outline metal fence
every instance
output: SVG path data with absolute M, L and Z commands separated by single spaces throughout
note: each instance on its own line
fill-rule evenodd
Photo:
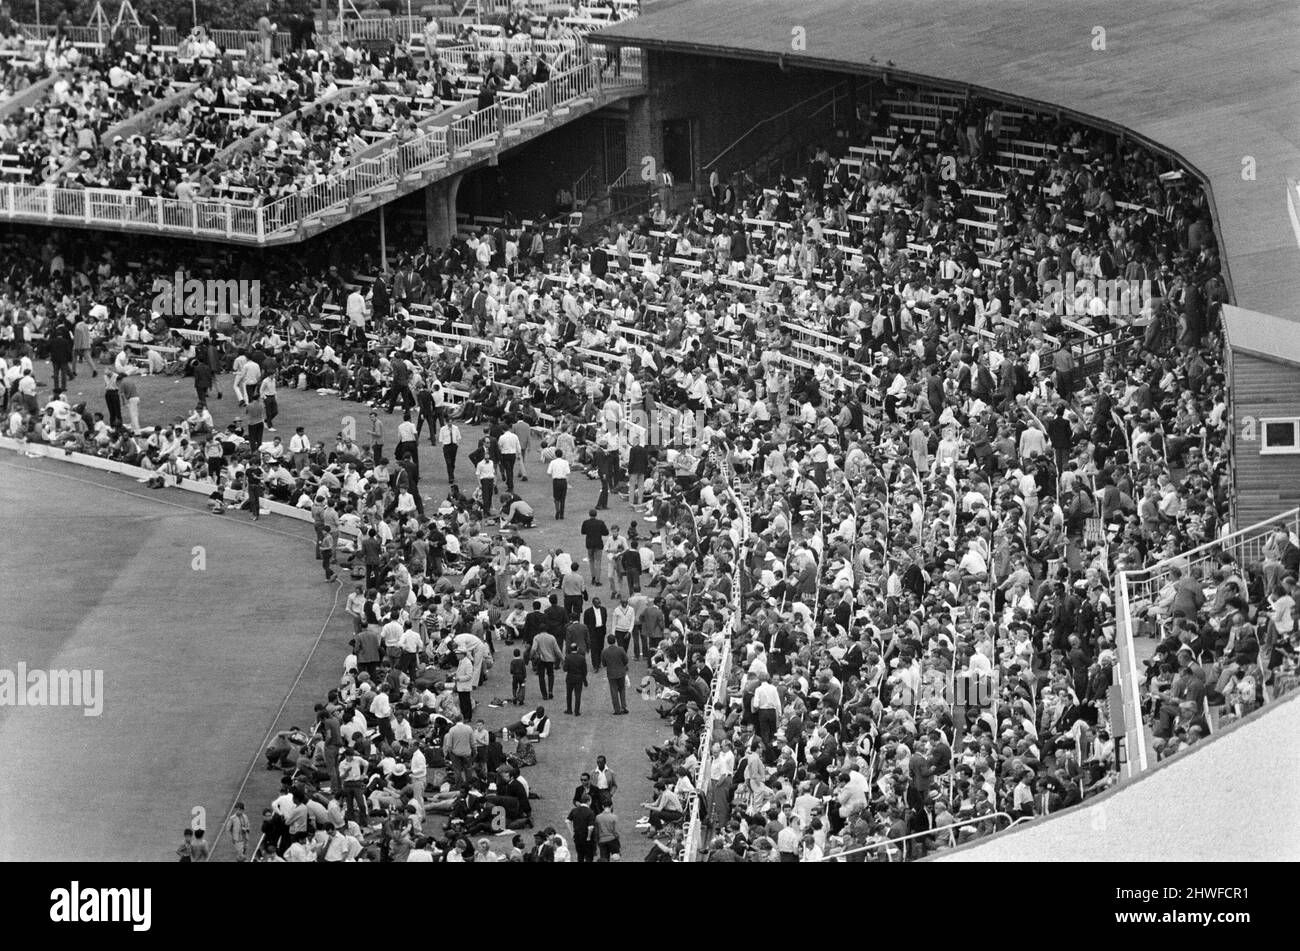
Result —
M 734 473 L 724 457 L 721 468 L 727 487 L 727 494 L 739 515 L 741 545 L 738 549 L 732 580 L 732 606 L 731 615 L 724 630 L 720 662 L 713 678 L 709 707 L 699 743 L 698 757 L 700 762 L 695 784 L 696 792 L 687 814 L 686 833 L 684 840 L 683 861 L 690 863 L 702 861 L 705 844 L 703 838 L 706 822 L 707 797 L 711 781 L 712 759 L 712 736 L 718 713 L 714 706 L 721 703 L 725 709 L 729 699 L 729 679 L 731 670 L 733 635 L 744 605 L 742 564 L 744 543 L 749 539 L 750 519 L 739 493 L 735 491 L 736 482 Z
M 1264 560 L 1264 550 L 1269 538 L 1280 529 L 1287 532 L 1294 541 L 1300 541 L 1300 508 L 1296 508 L 1143 569 L 1118 572 L 1115 582 L 1116 640 L 1117 657 L 1115 667 L 1117 696 L 1114 692 L 1105 712 L 1114 737 L 1124 737 L 1120 774 L 1126 779 L 1135 778 L 1155 763 L 1151 740 L 1142 716 L 1142 686 L 1145 678 L 1138 665 L 1134 641 L 1142 618 L 1156 611 L 1158 623 L 1166 619 L 1158 615 L 1158 607 L 1163 589 L 1174 580 L 1174 571 L 1192 577 L 1203 585 L 1215 584 L 1214 572 L 1222 566 L 1225 554 L 1237 565 L 1244 567 Z

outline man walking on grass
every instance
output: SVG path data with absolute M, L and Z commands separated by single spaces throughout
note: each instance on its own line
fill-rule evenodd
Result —
M 588 669 L 585 657 L 577 644 L 572 644 L 564 662 L 564 668 L 566 676 L 566 714 L 581 716 L 582 691 L 587 684 Z
M 598 517 L 598 510 L 592 507 L 589 511 L 589 517 L 581 524 L 580 531 L 583 536 L 590 566 L 592 582 L 595 586 L 601 586 L 602 582 L 598 579 L 601 557 L 603 551 L 605 538 L 609 535 L 609 530 L 604 521 Z
M 628 656 L 625 649 L 617 643 L 617 638 L 612 634 L 607 637 L 607 645 L 601 654 L 601 660 L 606 672 L 614 715 L 624 715 L 628 713 L 626 694 L 626 681 L 628 670 Z

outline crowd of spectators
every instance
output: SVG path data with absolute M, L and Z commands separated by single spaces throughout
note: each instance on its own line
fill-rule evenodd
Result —
M 587 243 L 567 233 L 556 252 L 531 233 L 491 228 L 449 247 L 399 254 L 395 268 L 296 261 L 255 328 L 181 348 L 171 365 L 194 376 L 199 402 L 190 416 L 146 430 L 132 414 L 129 342 L 167 340 L 173 329 L 140 305 L 142 282 L 111 257 L 75 271 L 53 245 L 7 271 L 7 432 L 128 459 L 160 473 L 213 480 L 215 508 L 233 499 L 257 515 L 259 495 L 312 509 L 326 577 L 340 564 L 360 565 L 357 652 L 318 709 L 319 731 L 297 731 L 267 755 L 286 780 L 264 828 L 276 856 L 428 855 L 476 861 L 472 835 L 527 827 L 529 745 L 547 729 L 545 709 L 521 720 L 514 739 L 475 737 L 461 694 L 477 686 L 495 644 L 519 637 L 536 667 L 540 631 L 567 641 L 564 553 L 531 551 L 523 527 L 538 517 L 511 490 L 517 458 L 501 449 L 506 432 L 600 478 L 603 499 L 624 489 L 655 527 L 617 560 L 632 598 L 644 582 L 666 629 L 647 646 L 643 687 L 672 725 L 672 739 L 647 751 L 658 790 L 643 824 L 658 857 L 680 858 L 683 826 L 695 804 L 709 861 L 886 861 L 918 856 L 1074 805 L 1114 783 L 1118 759 L 1107 702 L 1116 660 L 1112 575 L 1209 543 L 1225 532 L 1228 481 L 1218 309 L 1226 298 L 1204 199 L 1144 148 L 1043 117 L 1023 117 L 1015 134 L 1044 144 L 1043 160 L 1026 174 L 999 161 L 1000 110 L 974 102 L 924 136 L 897 131 L 886 110 L 872 122 L 893 144 L 858 163 L 817 150 L 797 182 L 718 181 L 679 212 L 663 204 Z M 1244 715 L 1295 681 L 1297 540 L 1278 536 L 1259 566 L 1222 561 L 1211 592 L 1189 575 L 1146 610 L 1144 631 L 1157 639 L 1144 688 L 1161 755 L 1173 755 L 1207 735 L 1210 719 Z M 92 321 L 120 332 L 108 343 L 109 420 L 55 397 L 42 409 L 25 344 L 39 326 L 65 369 L 96 344 Z M 276 385 L 313 388 L 374 405 L 371 429 L 332 440 L 270 439 Z M 472 494 L 453 487 L 435 511 L 426 511 L 410 446 L 426 425 L 439 446 L 459 442 L 459 422 L 483 424 Z M 246 422 L 215 434 L 204 403 L 232 370 Z M 1128 306 L 1081 282 L 1123 277 L 1143 289 Z M 381 416 L 400 402 L 405 414 L 390 456 Z M 427 810 L 451 813 L 441 837 L 424 832 Z M 517 858 L 562 855 L 545 829 L 540 843 Z M 1073 301 L 1051 289 L 1070 273 L 1079 279 Z M 444 783 L 427 776 L 443 756 Z
M 39 100 L 5 119 L 2 147 L 25 171 L 23 182 L 63 184 L 71 179 L 73 165 L 90 160 L 104 133 L 111 127 L 165 99 L 175 91 L 176 83 L 184 81 L 185 71 L 175 59 L 159 55 L 124 52 L 110 44 L 100 51 L 84 53 L 68 42 L 60 48 L 59 62 L 50 68 L 57 73 L 54 83 Z

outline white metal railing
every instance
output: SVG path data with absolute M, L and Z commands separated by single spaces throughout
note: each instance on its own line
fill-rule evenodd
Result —
M 425 21 L 422 17 L 393 16 L 380 18 L 370 17 L 358 19 L 347 18 L 342 21 L 342 34 L 349 39 L 386 39 L 408 41 L 414 33 L 422 32 Z M 331 24 L 337 27 L 340 23 L 336 18 Z
M 1155 601 L 1164 585 L 1169 581 L 1171 570 L 1176 568 L 1204 583 L 1212 581 L 1212 573 L 1219 565 L 1219 557 L 1224 554 L 1231 555 L 1238 566 L 1242 566 L 1263 560 L 1263 549 L 1269 537 L 1281 528 L 1294 537 L 1300 537 L 1300 508 L 1294 508 L 1271 518 L 1185 552 L 1158 562 L 1146 568 L 1121 573 L 1135 609 L 1147 606 Z
M 956 829 L 981 823 L 994 822 L 1004 819 L 1011 820 L 1004 829 L 994 831 L 1005 831 L 1023 822 L 1030 821 L 1031 817 L 1025 816 L 1014 818 L 1006 812 L 995 812 L 985 816 L 975 817 L 951 824 L 940 828 L 919 832 L 824 856 L 821 862 L 830 862 L 839 861 L 850 855 L 885 849 L 886 862 L 892 862 L 891 854 L 898 851 L 893 846 L 916 839 L 931 836 L 938 836 L 947 833 L 950 847 L 956 844 Z
M 1174 568 L 1204 584 L 1214 582 L 1213 572 L 1220 567 L 1222 555 L 1228 554 L 1239 568 L 1263 561 L 1265 547 L 1270 537 L 1281 529 L 1294 541 L 1300 541 L 1300 508 L 1294 508 L 1276 516 L 1142 569 L 1117 572 L 1115 580 L 1116 648 L 1115 680 L 1119 690 L 1120 710 L 1112 709 L 1113 702 L 1106 707 L 1113 736 L 1124 738 L 1124 758 L 1120 768 L 1125 779 L 1135 778 L 1154 764 L 1148 733 L 1142 714 L 1142 686 L 1145 678 L 1139 668 L 1134 642 L 1140 617 L 1156 605 L 1166 584 L 1172 580 Z
M 511 127 L 520 125 L 536 117 L 544 115 L 549 111 L 551 101 L 549 85 L 545 84 L 537 84 L 522 92 L 501 94 L 498 101 L 503 113 L 506 126 Z
M 749 515 L 736 488 L 735 475 L 725 454 L 721 454 L 722 460 L 720 468 L 727 487 L 726 491 L 740 517 L 740 543 L 737 547 L 732 580 L 732 600 L 731 613 L 723 632 L 720 662 L 714 676 L 710 698 L 710 707 L 701 736 L 699 753 L 700 767 L 697 774 L 696 795 L 689 810 L 684 843 L 683 860 L 692 863 L 700 860 L 704 844 L 702 838 L 704 823 L 703 812 L 711 774 L 712 738 L 714 723 L 717 716 L 715 705 L 728 703 L 730 667 L 732 660 L 732 648 L 735 626 L 743 611 L 742 564 L 744 545 L 749 538 L 750 526 Z

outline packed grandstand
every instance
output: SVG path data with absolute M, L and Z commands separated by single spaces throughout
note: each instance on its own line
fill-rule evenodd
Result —
M 588 632 L 572 558 L 529 546 L 526 528 L 565 514 L 563 484 L 585 472 L 638 511 L 638 536 L 588 535 L 587 551 L 622 602 L 608 630 L 634 687 L 665 716 L 662 742 L 646 750 L 656 793 L 638 825 L 653 861 L 912 861 L 1072 807 L 1117 784 L 1125 768 L 1115 595 L 1117 575 L 1205 551 L 1127 607 L 1140 664 L 1137 699 L 1156 759 L 1178 756 L 1296 685 L 1298 541 L 1282 520 L 1250 560 L 1220 541 L 1230 532 L 1221 307 L 1229 301 L 1204 190 L 1166 157 L 1104 131 L 955 93 L 895 86 L 860 123 L 853 144 L 810 148 L 796 174 L 758 181 L 738 169 L 671 207 L 651 188 L 640 206 L 585 226 L 516 217 L 464 222 L 448 247 L 338 248 L 329 256 L 228 250 L 213 274 L 267 277 L 251 316 L 162 314 L 154 284 L 197 266 L 187 245 L 144 241 L 119 254 L 87 230 L 10 240 L 2 259 L 5 437 L 119 461 L 159 485 L 200 488 L 226 517 L 292 508 L 310 514 L 325 577 L 340 578 L 357 634 L 336 681 L 265 751 L 266 768 L 283 772 L 280 796 L 222 819 L 247 860 L 591 861 L 618 857 L 611 788 L 578 789 L 567 829 L 532 827 L 530 798 L 568 794 L 568 777 L 537 776 L 534 748 L 551 742 L 550 715 L 527 707 L 507 735 L 479 735 L 472 722 L 484 668 L 522 651 L 513 675 L 549 698 L 577 650 L 600 665 L 606 630 Z M 546 81 L 558 58 L 593 56 L 581 30 L 515 5 L 505 29 L 421 30 L 375 54 L 307 33 L 228 55 L 196 28 L 187 57 L 128 34 L 87 51 L 62 34 L 11 48 L 3 61 L 5 95 L 49 84 L 0 126 L 0 172 L 8 181 L 263 206 L 421 130 L 464 99 L 480 108 Z M 275 429 L 277 387 L 325 394 L 360 420 L 355 431 L 306 435 L 289 419 Z M 196 404 L 169 418 L 141 418 L 134 377 L 144 373 L 193 377 Z M 513 490 L 519 466 L 555 483 L 556 512 L 536 511 Z M 104 411 L 62 397 L 70 375 L 88 370 L 104 381 Z M 219 397 L 239 403 L 240 420 L 218 428 L 209 407 Z M 574 23 L 622 14 L 624 4 L 573 11 Z

